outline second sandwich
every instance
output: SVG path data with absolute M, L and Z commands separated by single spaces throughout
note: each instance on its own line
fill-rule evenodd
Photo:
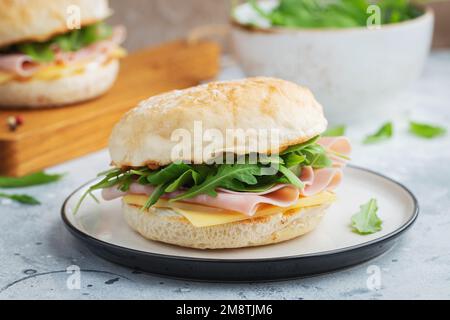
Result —
M 112 14 L 107 0 L 20 0 L 2 1 L 0 3 L 0 107 L 21 107 L 26 108 L 59 106 L 83 101 L 99 96 L 108 90 L 115 81 L 119 68 L 119 59 L 125 55 L 125 51 L 120 47 L 125 35 L 124 27 L 112 27 L 102 21 Z

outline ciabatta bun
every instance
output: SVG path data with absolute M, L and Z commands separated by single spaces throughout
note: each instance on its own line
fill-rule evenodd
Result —
M 111 15 L 111 10 L 108 4 L 108 0 L 2 0 L 0 3 L 0 47 L 4 47 L 15 43 L 29 41 L 45 41 L 58 34 L 64 33 L 69 31 L 68 21 L 71 23 L 72 15 L 77 12 L 72 12 L 71 8 L 78 8 L 80 15 L 80 25 L 82 26 L 94 23 L 104 19 Z
M 215 82 L 183 90 L 178 90 L 151 97 L 126 114 L 114 128 L 110 138 L 109 149 L 113 163 L 119 167 L 152 165 L 165 165 L 178 160 L 194 163 L 206 162 L 202 155 L 205 145 L 200 144 L 194 145 L 200 152 L 194 151 L 187 157 L 173 159 L 172 150 L 180 142 L 171 138 L 173 133 L 183 131 L 195 137 L 194 129 L 197 123 L 201 123 L 203 131 L 210 129 L 226 138 L 227 130 L 239 129 L 245 132 L 250 129 L 259 132 L 263 130 L 273 130 L 278 132 L 279 142 L 277 149 L 273 150 L 262 144 L 254 143 L 254 137 L 249 136 L 243 141 L 236 141 L 225 148 L 220 142 L 211 149 L 216 154 L 228 152 L 240 155 L 253 152 L 265 154 L 278 151 L 291 145 L 303 142 L 323 132 L 327 125 L 321 106 L 314 98 L 309 90 L 296 84 L 279 79 L 258 77 L 235 81 Z
M 298 237 L 311 231 L 318 225 L 330 204 L 329 203 L 318 206 L 281 212 L 277 214 L 230 223 L 206 227 L 195 227 L 185 218 L 169 208 L 153 208 L 141 212 L 140 207 L 122 202 L 124 217 L 130 227 L 147 239 L 163 242 L 180 246 L 201 249 L 217 249 L 250 247 L 277 243 Z

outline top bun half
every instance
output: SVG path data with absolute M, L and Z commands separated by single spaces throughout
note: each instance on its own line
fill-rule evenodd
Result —
M 56 35 L 69 31 L 66 20 L 72 16 L 71 6 L 76 6 L 79 8 L 81 25 L 88 25 L 104 19 L 111 15 L 111 10 L 108 4 L 108 0 L 0 0 L 0 47 L 4 47 L 16 43 L 27 41 L 45 41 Z
M 234 81 L 214 82 L 183 90 L 177 90 L 155 96 L 141 102 L 138 106 L 127 113 L 113 129 L 110 139 L 109 148 L 113 164 L 118 167 L 135 167 L 147 165 L 163 166 L 176 161 L 184 161 L 192 163 L 204 163 L 207 159 L 194 149 L 190 154 L 174 160 L 173 149 L 181 140 L 174 139 L 172 135 L 177 132 L 188 133 L 196 142 L 200 138 L 196 136 L 200 124 L 204 134 L 208 129 L 214 129 L 214 138 L 217 133 L 226 138 L 227 130 L 239 129 L 244 132 L 262 132 L 272 130 L 277 133 L 278 141 L 277 145 L 252 143 L 252 139 L 258 139 L 253 135 L 247 135 L 245 141 L 238 140 L 226 145 L 213 138 L 208 142 L 203 141 L 204 145 L 212 145 L 213 152 L 217 154 L 228 152 L 240 155 L 250 153 L 270 154 L 279 152 L 289 146 L 306 141 L 320 134 L 326 129 L 327 123 L 321 106 L 315 99 L 309 90 L 293 83 L 279 79 L 258 77 Z M 179 133 L 174 136 L 180 138 Z

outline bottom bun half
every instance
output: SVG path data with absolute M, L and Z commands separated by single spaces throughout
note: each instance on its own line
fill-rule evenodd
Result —
M 13 81 L 0 85 L 0 107 L 28 108 L 47 107 L 55 107 L 80 102 L 94 98 L 106 92 L 113 84 L 117 76 L 119 68 L 119 61 L 115 59 L 104 65 L 102 65 L 95 68 L 89 69 L 82 73 L 63 77 L 55 80 L 47 80 Z
M 305 234 L 313 230 L 318 225 L 330 203 L 312 207 L 297 209 L 266 216 L 224 224 L 205 227 L 195 227 L 183 216 L 168 208 L 152 208 L 141 212 L 140 207 L 122 202 L 124 218 L 130 226 L 144 237 L 148 239 L 181 246 L 202 249 L 214 249 L 237 248 L 266 245 L 286 241 Z

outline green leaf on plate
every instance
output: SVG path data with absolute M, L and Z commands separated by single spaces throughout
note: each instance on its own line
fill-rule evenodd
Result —
M 439 126 L 411 121 L 409 125 L 409 131 L 413 134 L 417 136 L 430 139 L 433 138 L 444 135 L 447 131 L 445 128 Z
M 393 126 L 392 122 L 388 122 L 384 124 L 383 124 L 381 128 L 376 132 L 373 134 L 368 136 L 364 139 L 363 143 L 368 144 L 377 143 L 386 140 L 390 139 L 393 135 Z
M 360 211 L 352 216 L 351 220 L 351 224 L 353 231 L 359 234 L 364 235 L 371 234 L 377 232 L 381 230 L 382 221 L 377 215 L 378 208 L 376 199 L 372 198 L 369 202 L 360 206 Z

